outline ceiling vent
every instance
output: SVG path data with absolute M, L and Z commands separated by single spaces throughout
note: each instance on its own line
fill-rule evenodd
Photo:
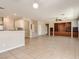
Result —
M 0 9 L 5 9 L 2 7 L 0 7 Z

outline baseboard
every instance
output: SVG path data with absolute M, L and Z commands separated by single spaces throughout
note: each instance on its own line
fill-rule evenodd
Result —
M 47 35 L 45 34 L 43 35 L 39 35 L 35 37 L 29 37 L 32 39 L 40 37 L 43 37 Z
M 18 48 L 24 46 L 24 44 L 22 44 L 11 48 L 0 51 L 0 53 L 6 52 L 10 50 Z

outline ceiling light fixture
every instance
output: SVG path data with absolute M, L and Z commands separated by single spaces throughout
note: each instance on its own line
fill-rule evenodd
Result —
M 16 13 L 12 14 L 15 16 L 16 16 Z
M 33 7 L 34 9 L 38 9 L 39 7 L 39 3 L 35 0 L 34 4 L 33 2 Z

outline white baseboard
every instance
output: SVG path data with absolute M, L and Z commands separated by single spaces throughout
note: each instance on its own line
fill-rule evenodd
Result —
M 0 53 L 6 52 L 10 50 L 18 48 L 24 46 L 24 44 L 23 44 L 10 48 L 0 51 Z

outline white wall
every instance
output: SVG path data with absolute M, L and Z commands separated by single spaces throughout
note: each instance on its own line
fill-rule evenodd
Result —
M 25 39 L 24 35 L 25 37 L 24 32 L 25 31 L 0 31 L 0 54 L 1 52 L 5 52 L 5 51 L 13 49 L 19 47 L 26 45 L 25 44 L 24 37 Z
M 29 22 L 30 28 L 30 37 L 37 37 L 38 35 L 38 21 L 36 20 L 31 20 L 29 21 L 30 23 Z
M 66 18 L 66 20 L 69 19 L 73 20 L 74 19 L 78 17 L 79 15 L 79 8 L 77 7 L 72 7 L 70 8 L 65 9 L 61 10 L 57 15 L 53 16 L 56 17 L 56 18 L 65 20 Z
M 41 35 L 46 35 L 47 33 L 47 29 L 45 24 L 47 24 L 43 21 L 33 20 L 31 20 L 30 19 L 29 24 L 30 28 L 29 26 L 30 30 L 29 28 L 30 33 L 30 37 L 37 37 Z M 32 29 L 31 27 L 32 25 Z
M 61 10 L 61 12 L 59 12 L 59 13 L 56 17 L 59 19 L 64 19 L 62 20 L 69 19 L 73 19 L 74 17 L 74 8 L 69 8 L 67 9 Z
M 74 19 L 72 22 L 72 27 L 78 27 L 78 21 Z
M 47 28 L 45 24 L 47 24 L 43 21 L 38 21 L 38 35 L 46 35 L 47 33 Z

